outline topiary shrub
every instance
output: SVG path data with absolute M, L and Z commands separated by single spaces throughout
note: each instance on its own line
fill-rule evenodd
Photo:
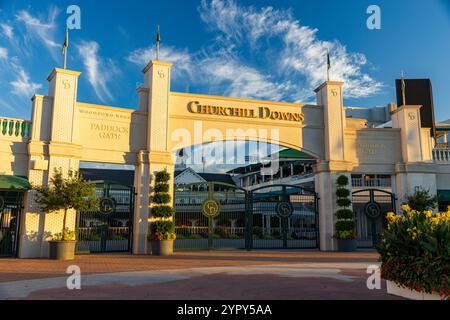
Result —
M 169 203 L 171 202 L 171 195 L 168 193 L 169 189 L 170 174 L 165 170 L 155 173 L 155 180 L 154 193 L 152 199 L 152 207 L 151 212 L 153 217 L 158 219 L 150 223 L 150 229 L 149 240 L 173 240 L 176 238 L 175 229 L 175 225 L 173 219 L 175 211 Z
M 337 202 L 338 206 L 342 207 L 346 208 L 344 207 L 349 207 L 351 205 L 351 201 L 350 199 L 345 197 L 346 198 L 339 197 L 336 202 Z
M 349 209 L 340 209 L 336 211 L 336 217 L 341 220 L 341 219 L 345 220 L 348 219 L 353 219 L 354 215 L 353 211 Z
M 354 212 L 349 208 L 351 205 L 350 194 L 350 190 L 346 188 L 349 182 L 348 177 L 344 175 L 340 175 L 336 180 L 337 184 L 337 188 L 336 193 L 337 198 L 336 203 L 341 208 L 336 211 L 337 223 L 336 221 L 335 228 L 336 229 L 335 238 L 343 240 L 356 239 L 354 216 Z
M 152 214 L 154 217 L 163 218 L 169 218 L 173 216 L 175 212 L 175 210 L 169 205 L 159 205 L 161 206 L 156 206 L 152 208 Z

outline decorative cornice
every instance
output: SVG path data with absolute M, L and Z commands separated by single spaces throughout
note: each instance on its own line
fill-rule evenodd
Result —
M 421 105 L 403 105 L 392 111 L 391 110 L 391 115 L 392 115 L 404 109 L 419 109 L 423 106 Z
M 151 60 L 146 66 L 143 70 L 144 75 L 152 66 L 156 65 L 168 67 L 170 68 L 172 65 L 172 63 L 168 62 L 164 62 L 157 60 Z
M 343 86 L 344 84 L 344 82 L 334 81 L 325 81 L 314 90 L 315 93 L 319 92 L 322 88 L 328 85 L 334 85 Z
M 47 78 L 48 82 L 49 80 L 50 82 L 57 73 L 61 73 L 69 75 L 72 75 L 77 77 L 82 73 L 80 72 L 64 69 L 58 68 L 54 68 L 50 74 Z

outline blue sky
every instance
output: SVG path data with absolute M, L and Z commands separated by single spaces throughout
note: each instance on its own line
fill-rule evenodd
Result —
M 371 107 L 395 101 L 394 81 L 403 69 L 407 78 L 432 78 L 437 121 L 450 119 L 450 0 L 387 0 L 305 1 L 301 0 L 253 1 L 136 1 L 22 1 L 0 0 L 0 116 L 30 118 L 32 93 L 47 93 L 47 77 L 53 68 L 62 64 L 61 45 L 64 39 L 67 6 L 77 4 L 81 9 L 81 30 L 71 30 L 67 68 L 82 72 L 78 95 L 80 101 L 134 108 L 137 103 L 136 89 L 143 81 L 142 69 L 154 53 L 155 26 L 160 23 L 162 39 L 162 59 L 173 62 L 172 90 L 177 91 L 289 101 L 314 102 L 313 90 L 326 76 L 326 49 L 329 48 L 332 58 L 331 78 L 345 81 L 345 105 Z M 381 7 L 381 30 L 368 30 L 366 9 L 372 3 Z

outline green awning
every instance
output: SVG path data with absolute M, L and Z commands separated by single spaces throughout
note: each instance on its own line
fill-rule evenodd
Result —
M 23 176 L 9 175 L 0 175 L 0 189 L 17 190 L 29 190 L 32 188 L 29 182 L 28 181 L 27 177 Z
M 278 152 L 278 157 L 281 158 L 297 159 L 308 160 L 314 160 L 314 158 L 306 153 L 298 150 L 292 149 L 286 149 Z
M 437 193 L 439 201 L 450 201 L 450 190 L 437 190 Z

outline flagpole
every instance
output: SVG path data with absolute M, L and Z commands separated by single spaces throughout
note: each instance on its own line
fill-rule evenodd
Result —
M 401 88 L 402 92 L 403 106 L 407 105 L 406 104 L 406 93 L 405 95 L 406 85 L 404 79 L 404 73 L 402 69 L 401 74 L 401 86 L 402 86 Z
M 160 41 L 160 28 L 158 24 L 157 29 L 156 46 L 156 60 L 159 60 Z
M 66 69 L 67 67 L 67 56 L 68 40 L 69 42 L 68 35 L 68 28 L 66 28 L 66 34 L 64 43 L 62 47 L 62 51 L 64 56 L 64 64 L 63 68 Z
M 330 81 L 330 75 L 329 71 L 330 73 L 331 64 L 329 52 L 328 48 L 327 51 L 327 81 Z
M 329 70 L 328 66 L 327 69 L 327 81 L 330 81 Z

